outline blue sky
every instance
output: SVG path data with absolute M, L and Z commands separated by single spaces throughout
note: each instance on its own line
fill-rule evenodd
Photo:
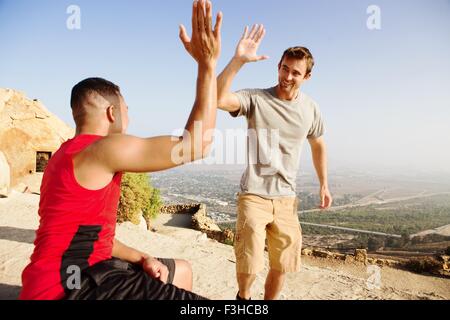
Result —
M 412 172 L 449 171 L 450 149 L 450 0 L 420 1 L 377 1 L 351 0 L 343 1 L 245 0 L 217 0 L 213 2 L 215 11 L 220 10 L 224 12 L 223 49 L 218 72 L 228 63 L 245 25 L 264 22 L 267 32 L 259 53 L 271 56 L 269 60 L 245 66 L 234 82 L 233 89 L 271 86 L 276 84 L 277 74 L 276 66 L 283 50 L 293 45 L 302 45 L 311 49 L 316 61 L 313 77 L 302 89 L 319 103 L 327 125 L 327 140 L 331 168 L 396 168 Z M 85 1 L 50 1 L 0 0 L 0 86 L 24 91 L 30 98 L 39 98 L 54 113 L 73 127 L 69 105 L 70 91 L 74 84 L 88 76 L 101 76 L 119 84 L 130 109 L 130 134 L 149 136 L 172 133 L 174 129 L 183 127 L 192 106 L 195 90 L 196 66 L 178 40 L 178 24 L 183 23 L 190 29 L 191 0 L 142 1 L 107 0 Z M 74 4 L 81 8 L 81 30 L 67 30 L 67 7 Z M 365 24 L 370 15 L 366 12 L 368 5 L 377 5 L 381 11 L 381 30 L 369 30 Z M 225 113 L 218 113 L 218 129 L 245 128 L 244 119 L 233 119 Z M 302 162 L 309 163 L 309 153 L 306 144 Z

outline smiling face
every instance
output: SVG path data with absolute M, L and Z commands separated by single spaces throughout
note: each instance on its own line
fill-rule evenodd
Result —
M 296 95 L 301 85 L 311 77 L 311 72 L 307 73 L 307 61 L 303 59 L 284 57 L 280 63 L 278 69 L 278 85 L 280 92 L 284 95 L 289 96 Z

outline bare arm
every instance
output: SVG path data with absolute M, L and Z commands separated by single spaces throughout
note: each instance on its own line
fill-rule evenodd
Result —
M 327 158 L 326 145 L 323 136 L 315 139 L 308 139 L 311 147 L 312 156 L 314 165 L 320 184 L 320 195 L 321 201 L 320 208 L 325 209 L 331 207 L 332 197 L 329 191 L 328 184 L 327 162 Z
M 214 30 L 212 30 L 212 6 L 210 2 L 199 1 L 193 3 L 192 22 L 192 38 L 188 38 L 184 26 L 180 26 L 180 37 L 187 51 L 198 62 L 198 72 L 196 98 L 191 112 L 186 124 L 183 136 L 166 136 L 147 138 L 141 138 L 120 134 L 108 136 L 89 147 L 89 151 L 92 156 L 91 167 L 97 166 L 105 172 L 151 172 L 166 169 L 203 158 L 207 155 L 209 146 L 212 142 L 212 131 L 215 127 L 217 104 L 217 88 L 215 70 L 221 47 L 220 28 L 221 28 L 222 14 L 218 14 Z
M 234 56 L 230 62 L 222 72 L 217 79 L 218 107 L 219 109 L 230 112 L 238 111 L 240 108 L 240 104 L 239 100 L 235 94 L 231 92 L 231 86 L 234 79 L 243 65 L 249 62 L 254 62 L 267 59 L 267 56 L 257 56 L 257 50 L 265 34 L 265 30 L 263 26 L 254 25 L 250 33 L 248 33 L 248 27 L 246 27 L 243 35 L 239 42 Z
M 145 259 L 149 258 L 149 255 L 137 250 L 127 246 L 118 240 L 114 239 L 112 254 L 112 256 L 131 263 L 136 264 L 142 264 L 142 263 Z
M 147 273 L 152 277 L 160 280 L 166 284 L 169 272 L 167 267 L 161 262 L 155 258 L 148 255 L 140 251 L 127 246 L 115 238 L 114 240 L 112 252 L 112 256 L 128 262 L 133 264 L 137 264 L 142 266 L 143 270 Z

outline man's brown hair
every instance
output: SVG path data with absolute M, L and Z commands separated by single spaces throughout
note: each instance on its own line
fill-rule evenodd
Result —
M 279 67 L 281 67 L 281 64 L 284 58 L 292 58 L 301 60 L 305 59 L 307 68 L 305 76 L 309 74 L 312 70 L 314 65 L 314 59 L 310 51 L 305 47 L 295 46 L 297 47 L 292 47 L 285 50 L 279 63 Z

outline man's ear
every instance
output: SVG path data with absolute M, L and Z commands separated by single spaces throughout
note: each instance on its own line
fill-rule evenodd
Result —
M 107 115 L 108 121 L 113 122 L 115 121 L 114 111 L 114 107 L 115 106 L 111 105 L 106 109 L 106 113 Z
M 309 80 L 310 79 L 312 74 L 311 73 L 310 71 L 306 76 L 305 74 L 304 80 Z

